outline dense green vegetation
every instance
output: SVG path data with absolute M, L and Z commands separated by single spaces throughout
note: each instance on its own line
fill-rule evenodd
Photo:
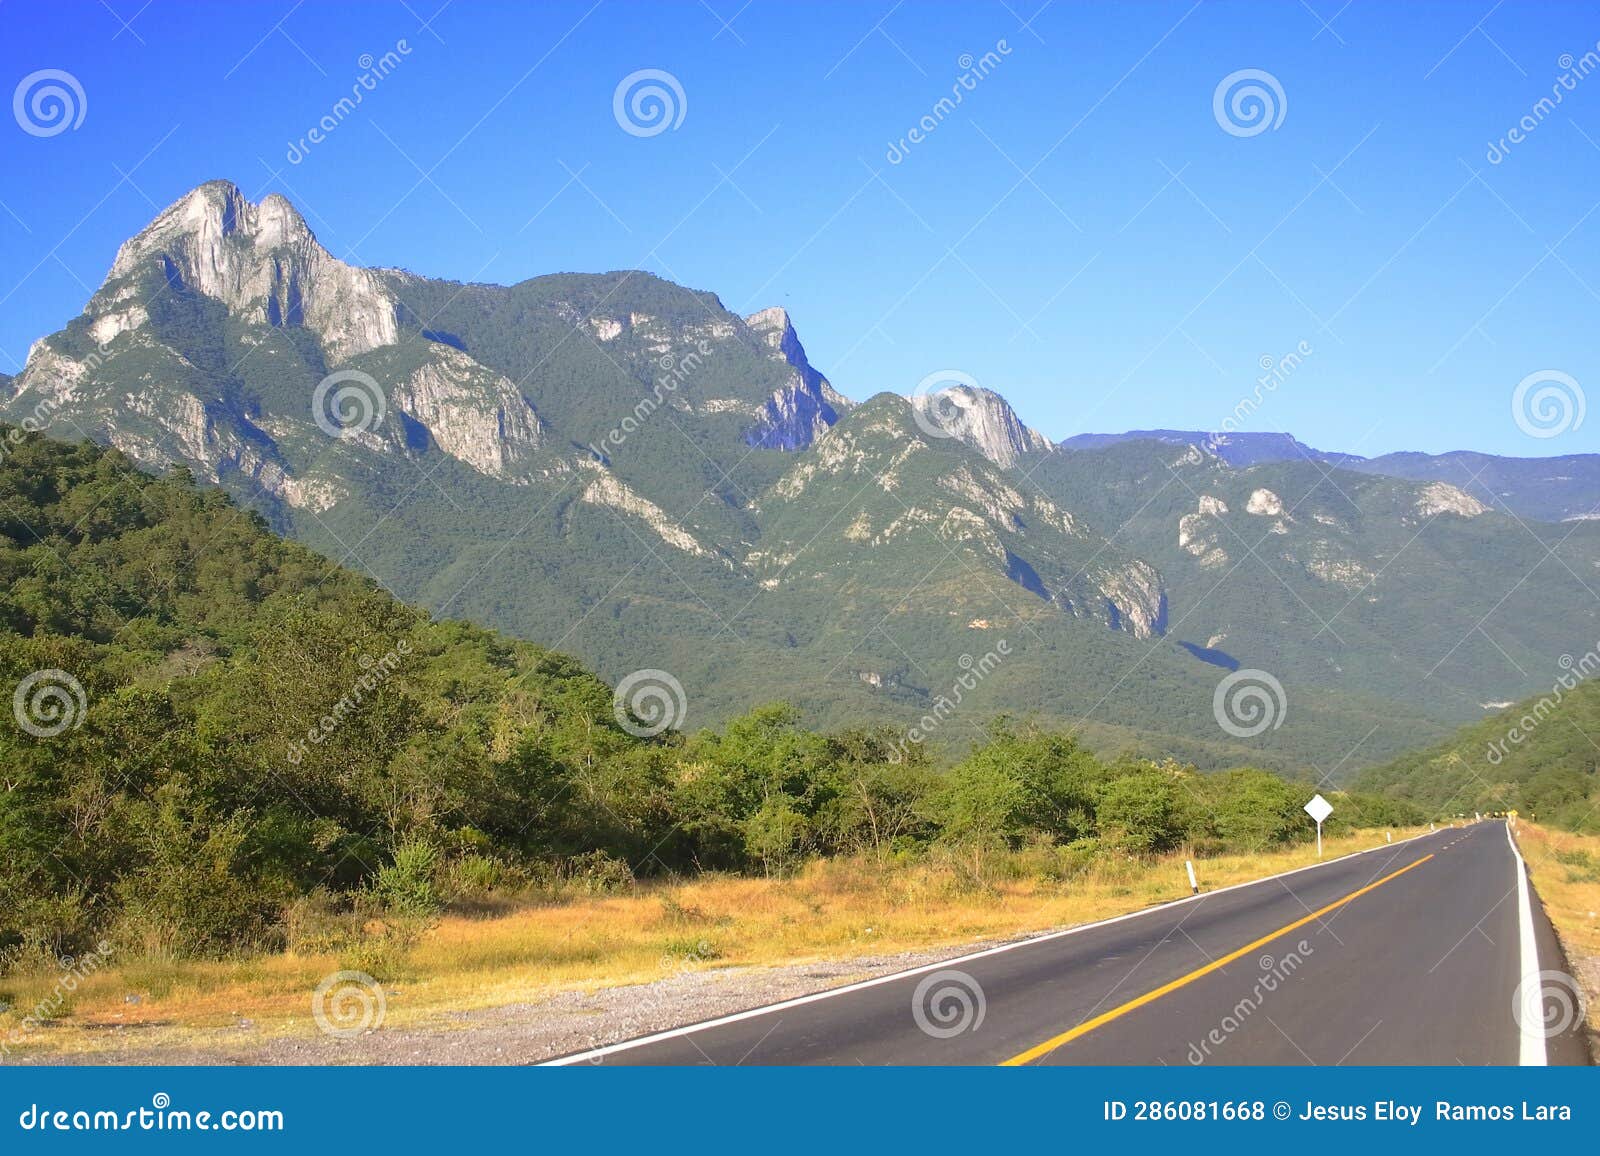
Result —
M 1600 734 L 1600 686 L 1590 680 L 1592 654 L 1569 666 L 1549 690 L 1463 729 L 1446 742 L 1404 756 L 1362 773 L 1360 786 L 1411 801 L 1433 813 L 1449 814 L 1513 810 L 1542 822 L 1584 832 L 1600 831 L 1600 752 L 1594 737 Z
M 792 707 L 769 705 L 694 735 L 635 739 L 614 716 L 612 689 L 565 656 L 455 621 L 432 621 L 364 579 L 270 533 L 260 518 L 178 472 L 159 479 L 139 473 L 117 452 L 26 437 L 0 463 L 0 686 L 18 699 L 0 732 L 0 958 L 72 951 L 103 936 L 145 954 L 203 956 L 282 945 L 290 921 L 345 907 L 424 916 L 445 898 L 508 879 L 578 878 L 606 888 L 645 874 L 705 870 L 785 872 L 810 855 L 915 855 L 937 843 L 968 851 L 980 879 L 986 851 L 1030 843 L 1078 860 L 1167 850 L 1265 847 L 1307 837 L 1301 808 L 1311 789 L 1254 769 L 1207 776 L 1169 762 L 1098 760 L 1069 735 L 999 719 L 973 754 L 948 770 L 934 769 L 916 745 L 895 758 L 897 732 L 882 727 L 823 734 L 803 730 Z M 1337 812 L 1340 822 L 1405 823 L 1418 812 L 1384 800 L 1348 797 Z
M 1409 481 L 1357 473 L 1308 461 L 1268 463 L 1241 470 L 1177 447 L 1146 441 L 1113 445 L 1103 450 L 1053 455 L 1034 472 L 1039 485 L 1097 525 L 1120 527 L 1116 541 L 1161 570 L 1169 591 L 1172 638 L 1224 652 L 1245 666 L 1269 670 L 1285 685 L 1294 711 L 1337 690 L 1339 697 L 1365 695 L 1388 704 L 1362 718 L 1334 759 L 1360 768 L 1447 736 L 1450 729 L 1483 716 L 1482 704 L 1531 694 L 1576 635 L 1594 637 L 1600 629 L 1600 607 L 1579 576 L 1592 572 L 1600 553 L 1600 525 L 1524 523 L 1493 508 L 1479 509 L 1444 487 L 1431 492 Z M 1377 723 L 1379 746 L 1359 741 Z

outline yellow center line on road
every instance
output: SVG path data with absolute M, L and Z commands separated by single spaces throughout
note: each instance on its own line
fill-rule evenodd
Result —
M 1179 978 L 1082 1023 L 1003 1062 L 1000 1066 L 1019 1066 L 1028 1064 L 1134 1010 L 1150 1003 L 1205 976 L 1291 932 L 1324 916 L 1432 859 L 1435 855 L 1431 853 L 1283 927 L 1257 939 Z

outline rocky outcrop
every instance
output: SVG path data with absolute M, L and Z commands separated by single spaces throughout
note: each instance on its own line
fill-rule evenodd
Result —
M 13 379 L 10 397 L 27 398 L 47 408 L 59 408 L 69 403 L 87 379 L 91 377 L 93 368 L 87 361 L 68 356 L 57 350 L 49 340 L 41 339 L 31 347 L 22 373 Z
M 1284 510 L 1282 500 L 1277 494 L 1270 490 L 1262 488 L 1254 490 L 1251 494 L 1246 505 L 1246 512 L 1252 515 L 1277 517 L 1282 515 Z
M 837 421 L 838 411 L 816 392 L 804 387 L 800 375 L 795 373 L 788 384 L 773 393 L 761 408 L 756 424 L 745 433 L 745 443 L 759 448 L 787 450 L 804 449 Z
M 807 388 L 816 390 L 828 404 L 841 411 L 850 408 L 851 403 L 834 389 L 824 376 L 811 365 L 799 340 L 787 311 L 781 307 L 772 307 L 749 315 L 744 320 L 747 327 L 776 355 L 801 375 Z
M 1023 529 L 1021 514 L 1025 508 L 1025 499 L 1017 490 L 1004 482 L 999 475 L 980 466 L 987 476 L 980 478 L 968 466 L 962 465 L 939 479 L 939 486 L 954 493 L 983 512 L 994 526 L 1010 531 Z
M 1354 590 L 1363 590 L 1374 581 L 1376 576 L 1357 560 L 1327 556 L 1328 547 L 1325 545 L 1317 550 L 1318 555 L 1305 562 L 1304 566 L 1307 572 L 1321 581 Z M 1292 562 L 1297 561 L 1293 557 L 1285 555 L 1286 560 Z
M 187 194 L 121 247 L 105 284 L 86 310 L 94 319 L 96 339 L 105 340 L 144 322 L 143 310 L 128 300 L 137 274 L 159 274 L 168 283 L 218 300 L 243 319 L 278 326 L 302 326 L 316 334 L 332 364 L 397 340 L 396 305 L 376 273 L 338 261 L 319 244 L 304 220 L 286 199 L 273 193 L 255 205 L 231 182 L 209 182 Z
M 1226 565 L 1230 558 L 1221 545 L 1221 528 L 1218 521 L 1229 509 L 1225 501 L 1212 495 L 1200 495 L 1196 512 L 1181 516 L 1178 525 L 1178 546 L 1198 559 L 1202 566 L 1214 568 Z
M 1012 467 L 1024 454 L 1051 451 L 1054 445 L 1041 434 L 1022 423 L 1008 402 L 996 392 L 979 387 L 961 384 L 927 395 L 914 396 L 911 403 L 918 409 L 919 423 L 943 436 L 956 437 L 975 448 L 991 461 L 1003 467 Z
M 893 492 L 899 488 L 901 468 L 915 455 L 928 450 L 927 443 L 907 434 L 908 421 L 903 423 L 884 415 L 865 423 L 853 420 L 830 430 L 816 442 L 812 452 L 800 461 L 773 486 L 772 495 L 781 500 L 796 500 L 820 477 L 869 477 L 883 490 Z
M 1161 575 L 1154 567 L 1140 560 L 1133 560 L 1119 567 L 1103 569 L 1095 573 L 1095 581 L 1106 601 L 1112 629 L 1125 629 L 1140 639 L 1165 634 L 1167 619 L 1167 597 Z
M 588 504 L 607 508 L 643 521 L 661 540 L 677 549 L 699 557 L 714 557 L 716 552 L 706 547 L 674 521 L 657 505 L 635 492 L 601 464 L 588 459 L 581 459 L 578 466 L 591 476 L 579 499 Z
M 237 476 L 250 479 L 266 494 L 294 508 L 321 513 L 345 496 L 341 486 L 328 480 L 293 477 L 266 435 L 233 415 L 222 415 L 186 391 L 164 395 L 158 406 L 148 397 L 130 393 L 124 400 L 127 412 L 145 419 L 165 435 L 151 438 L 123 426 L 113 426 L 108 433 L 109 442 L 142 466 L 162 469 L 179 463 L 189 466 L 203 479 L 218 484 Z M 247 426 L 257 437 L 242 436 L 239 426 Z
M 1416 503 L 1417 513 L 1425 518 L 1440 514 L 1449 513 L 1465 517 L 1475 517 L 1486 513 L 1489 507 L 1456 486 L 1442 482 L 1433 482 L 1423 487 Z
M 774 306 L 750 315 L 743 320 L 750 332 L 791 369 L 789 380 L 772 394 L 762 407 L 753 426 L 744 434 L 747 444 L 762 448 L 792 450 L 805 448 L 837 421 L 840 413 L 850 405 L 809 362 L 786 310 Z
M 436 344 L 428 346 L 428 361 L 390 390 L 390 402 L 426 429 L 439 448 L 481 473 L 504 480 L 514 480 L 521 475 L 544 438 L 542 424 L 533 407 L 507 378 L 491 371 L 454 347 Z
M 981 515 L 962 506 L 954 506 L 948 509 L 936 531 L 940 538 L 950 542 L 967 543 L 1003 565 L 1007 562 L 1008 552 L 989 522 Z

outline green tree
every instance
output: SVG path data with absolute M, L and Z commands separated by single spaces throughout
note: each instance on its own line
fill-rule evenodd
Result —
M 1101 789 L 1098 812 L 1101 831 L 1113 844 L 1141 854 L 1161 852 L 1177 847 L 1188 833 L 1189 814 L 1182 788 L 1171 770 L 1147 765 L 1110 781 Z
M 1210 786 L 1215 834 L 1227 844 L 1249 850 L 1260 850 L 1302 838 L 1313 828 L 1302 809 L 1314 792 L 1311 788 L 1292 784 L 1266 771 L 1244 768 L 1214 776 Z

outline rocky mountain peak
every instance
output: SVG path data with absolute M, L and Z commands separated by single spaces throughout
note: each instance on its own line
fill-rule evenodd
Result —
M 1023 454 L 1053 450 L 1053 445 L 1048 438 L 1022 423 L 1008 402 L 997 392 L 963 382 L 931 394 L 914 396 L 911 401 L 917 412 L 918 424 L 936 436 L 956 437 L 975 448 L 995 464 L 1010 468 Z
M 271 193 L 257 205 L 230 181 L 210 181 L 181 197 L 120 248 L 106 282 L 89 305 L 97 339 L 105 341 L 146 321 L 140 298 L 148 278 L 160 277 L 170 288 L 190 290 L 218 300 L 246 318 L 274 326 L 302 326 L 316 333 L 331 362 L 337 362 L 397 340 L 395 303 L 377 275 L 338 260 L 322 247 L 299 212 L 284 197 Z
M 225 238 L 240 236 L 257 246 L 272 248 L 292 242 L 316 241 L 302 217 L 284 197 L 271 193 L 257 207 L 235 184 L 221 180 L 207 182 L 190 191 L 156 216 L 152 222 L 120 247 L 107 280 L 113 280 L 136 273 L 146 260 L 212 252 Z
M 779 305 L 760 310 L 745 317 L 745 324 L 772 348 L 788 355 L 790 345 L 799 346 L 788 311 Z
M 793 371 L 789 382 L 774 393 L 765 405 L 760 421 L 747 435 L 747 442 L 764 448 L 795 449 L 807 447 L 837 420 L 840 413 L 851 405 L 810 363 L 796 333 L 787 310 L 781 307 L 770 307 L 744 317 L 745 326 Z
M 770 307 L 751 314 L 744 318 L 745 325 L 772 351 L 799 374 L 805 387 L 829 405 L 839 409 L 847 408 L 850 403 L 834 390 L 825 377 L 811 365 L 796 332 L 788 311 L 782 307 Z

